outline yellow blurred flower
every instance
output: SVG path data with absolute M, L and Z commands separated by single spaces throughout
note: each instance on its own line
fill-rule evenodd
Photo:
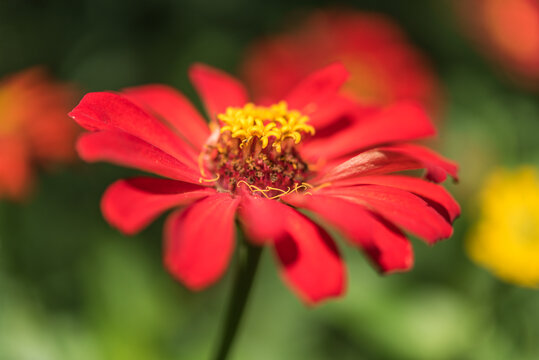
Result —
M 493 172 L 488 178 L 480 196 L 480 219 L 469 235 L 466 245 L 469 256 L 477 263 L 487 268 L 503 280 L 527 287 L 539 288 L 539 173 L 534 167 L 524 166 L 517 170 L 511 171 L 501 169 Z

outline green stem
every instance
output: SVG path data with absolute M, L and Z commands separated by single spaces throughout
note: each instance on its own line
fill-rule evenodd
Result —
M 226 360 L 234 340 L 241 321 L 255 276 L 263 247 L 258 246 L 254 246 L 248 242 L 244 237 L 239 243 L 239 250 L 236 273 L 229 305 L 228 308 L 218 351 L 214 359 L 217 360 Z

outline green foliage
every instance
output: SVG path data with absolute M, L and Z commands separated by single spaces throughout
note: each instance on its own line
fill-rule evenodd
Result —
M 454 237 L 432 248 L 415 241 L 416 265 L 411 273 L 382 277 L 376 274 L 357 251 L 347 247 L 349 287 L 346 297 L 314 309 L 305 308 L 282 284 L 269 251 L 265 255 L 239 340 L 235 346 L 233 359 L 402 359 L 419 360 L 486 359 L 539 359 L 539 293 L 503 284 L 466 260 L 461 243 L 470 223 L 475 220 L 474 198 L 486 173 L 496 166 L 528 163 L 539 165 L 539 103 L 536 96 L 516 89 L 485 64 L 457 33 L 449 10 L 426 1 L 398 2 L 357 1 L 351 5 L 387 12 L 396 18 L 430 57 L 440 73 L 448 99 L 437 145 L 443 153 L 461 164 L 461 184 L 449 186 L 463 206 L 463 217 L 456 222 Z M 0 203 L 0 360 L 112 360 L 207 359 L 212 352 L 230 283 L 228 276 L 212 289 L 192 294 L 170 278 L 161 265 L 161 220 L 136 237 L 126 238 L 108 226 L 99 214 L 99 198 L 108 183 L 131 172 L 110 166 L 78 164 L 51 174 L 42 174 L 35 196 L 25 204 Z M 306 11 L 318 5 L 301 1 L 253 2 L 242 0 L 225 2 L 173 1 L 7 1 L 0 3 L 0 73 L 6 73 L 36 64 L 47 64 L 60 77 L 80 84 L 83 91 L 116 89 L 137 84 L 160 82 L 170 84 L 193 96 L 185 72 L 192 61 L 204 61 L 233 72 L 244 48 L 256 37 L 279 28 L 284 11 Z

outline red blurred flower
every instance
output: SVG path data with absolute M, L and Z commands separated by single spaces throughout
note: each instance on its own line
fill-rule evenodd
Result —
M 324 11 L 316 12 L 286 33 L 262 40 L 255 44 L 247 54 L 243 66 L 245 78 L 257 97 L 279 98 L 285 95 L 287 90 L 312 71 L 335 61 L 341 61 L 350 72 L 350 78 L 343 88 L 343 93 L 365 104 L 380 105 L 387 105 L 399 100 L 408 99 L 420 101 L 431 110 L 437 110 L 440 96 L 436 78 L 419 51 L 410 44 L 401 30 L 391 19 L 379 14 L 350 11 Z
M 484 0 L 468 1 L 456 0 L 457 9 L 463 20 L 468 33 L 483 49 L 490 56 L 507 69 L 510 74 L 522 84 L 539 89 L 539 0 Z
M 456 176 L 457 166 L 425 148 L 402 142 L 431 135 L 436 131 L 420 106 L 407 102 L 400 102 L 383 109 L 357 108 L 354 114 L 357 118 L 351 126 L 332 126 L 347 107 L 337 94 L 349 75 L 341 64 L 333 64 L 310 75 L 285 96 L 283 101 L 268 107 L 250 105 L 243 85 L 226 74 L 203 65 L 194 65 L 190 71 L 190 78 L 201 96 L 210 120 L 210 127 L 182 94 L 164 85 L 151 85 L 126 89 L 119 93 L 105 92 L 87 94 L 70 115 L 82 126 L 91 131 L 80 138 L 77 151 L 85 161 L 105 161 L 136 168 L 168 178 L 142 177 L 119 181 L 110 186 L 102 200 L 102 210 L 106 220 L 126 234 L 137 233 L 167 209 L 187 206 L 169 215 L 165 228 L 165 265 L 173 275 L 191 289 L 202 289 L 218 280 L 226 270 L 234 247 L 234 219 L 238 217 L 250 242 L 272 246 L 285 279 L 304 301 L 311 303 L 342 294 L 345 287 L 345 269 L 335 243 L 323 228 L 294 208 L 298 207 L 314 211 L 326 223 L 339 229 L 352 244 L 361 248 L 383 273 L 410 269 L 413 262 L 412 248 L 402 230 L 411 231 L 431 244 L 452 234 L 451 223 L 459 213 L 459 206 L 443 188 L 431 182 L 408 176 L 386 174 L 404 170 L 426 168 L 429 178 L 439 182 L 446 178 L 446 173 Z M 310 137 L 319 127 L 325 127 L 326 132 Z
M 35 164 L 45 165 L 72 160 L 75 156 L 73 147 L 78 129 L 66 115 L 74 100 L 73 92 L 68 86 L 54 82 L 48 77 L 42 68 L 32 68 L 4 78 L 0 82 L 0 197 L 7 197 L 13 199 L 22 199 L 28 192 L 33 181 Z

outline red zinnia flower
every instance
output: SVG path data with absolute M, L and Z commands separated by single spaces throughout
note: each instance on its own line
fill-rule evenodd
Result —
M 423 147 L 401 142 L 434 134 L 434 128 L 421 108 L 408 102 L 397 103 L 384 109 L 357 108 L 359 119 L 348 129 L 335 128 L 332 136 L 326 131 L 325 137 L 311 136 L 319 126 L 334 123 L 341 112 L 338 92 L 348 74 L 341 64 L 333 64 L 310 75 L 279 102 L 267 107 L 249 104 L 246 90 L 238 81 L 219 71 L 203 65 L 194 65 L 190 71 L 190 78 L 201 96 L 210 120 L 210 127 L 182 94 L 164 85 L 151 85 L 126 89 L 120 93 L 104 92 L 87 94 L 70 114 L 81 126 L 93 132 L 82 135 L 78 144 L 79 155 L 87 161 L 107 161 L 140 169 L 168 178 L 142 177 L 119 181 L 110 186 L 102 199 L 102 211 L 107 220 L 126 234 L 137 233 L 167 209 L 186 206 L 170 215 L 165 225 L 165 265 L 173 275 L 191 289 L 202 289 L 218 280 L 226 270 L 234 247 L 234 221 L 237 216 L 251 243 L 272 245 L 285 279 L 303 300 L 311 303 L 342 294 L 345 287 L 345 269 L 336 246 L 325 230 L 294 208 L 299 207 L 313 211 L 329 224 L 341 230 L 353 245 L 360 247 L 382 272 L 406 270 L 413 265 L 412 247 L 401 230 L 407 230 L 432 243 L 452 235 L 451 223 L 459 213 L 459 206 L 441 186 L 421 179 L 388 173 L 412 169 L 426 168 L 431 179 L 442 182 L 448 173 L 456 177 L 456 166 Z
M 491 56 L 522 84 L 539 90 L 539 0 L 481 0 L 471 1 L 455 0 L 459 12 L 471 37 L 480 45 L 487 54 Z
M 13 199 L 21 199 L 27 194 L 33 179 L 34 164 L 48 165 L 53 163 L 69 161 L 75 158 L 73 147 L 78 129 L 65 114 L 73 104 L 74 94 L 68 86 L 52 82 L 41 68 L 32 68 L 5 78 L 0 81 L 0 197 L 7 197 Z
M 262 97 L 279 98 L 283 97 L 289 89 L 309 73 L 334 61 L 341 61 L 350 72 L 350 78 L 342 89 L 343 93 L 362 103 L 376 105 L 388 105 L 398 100 L 409 99 L 421 102 L 431 110 L 437 110 L 440 96 L 436 78 L 419 51 L 410 44 L 401 30 L 391 19 L 383 15 L 350 10 L 348 11 L 320 11 L 313 14 L 287 32 L 255 43 L 245 59 L 243 69 L 246 81 L 252 88 L 256 96 Z

